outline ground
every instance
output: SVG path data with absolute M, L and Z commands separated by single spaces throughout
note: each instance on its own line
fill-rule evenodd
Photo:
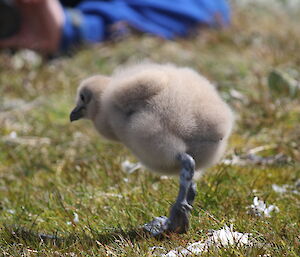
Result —
M 0 53 L 0 191 L 0 251 L 3 256 L 154 256 L 152 246 L 163 247 L 163 252 L 197 241 L 205 240 L 210 230 L 232 224 L 235 231 L 251 234 L 256 243 L 251 246 L 210 249 L 206 256 L 300 256 L 300 196 L 295 185 L 300 176 L 300 100 L 296 90 L 300 80 L 300 42 L 299 13 L 294 9 L 259 7 L 253 4 L 236 6 L 233 11 L 233 21 L 231 27 L 223 30 L 204 30 L 195 38 L 170 42 L 144 35 L 131 36 L 119 42 L 111 42 L 80 50 L 71 57 L 60 58 L 46 63 L 30 52 L 22 52 L 12 56 L 5 52 Z M 69 123 L 69 114 L 74 105 L 75 92 L 79 81 L 89 75 L 98 73 L 109 74 L 120 64 L 136 62 L 145 59 L 161 62 L 172 62 L 179 65 L 192 67 L 206 76 L 216 85 L 224 98 L 232 107 L 236 116 L 236 124 L 223 162 L 209 169 L 204 177 L 197 182 L 198 194 L 191 215 L 191 229 L 186 235 L 175 235 L 159 240 L 141 233 L 139 227 L 156 216 L 168 214 L 169 207 L 176 197 L 178 186 L 177 178 L 160 177 L 144 170 L 127 173 L 122 170 L 121 165 L 124 160 L 135 161 L 134 157 L 123 146 L 107 142 L 99 137 L 89 122 Z M 255 196 L 279 207 L 279 212 L 272 212 L 269 218 L 250 215 L 247 206 L 251 205 Z M 234 163 L 229 160 L 252 153 L 255 148 L 261 146 L 265 149 L 256 154 L 268 158 L 258 161 L 248 159 Z M 295 186 L 295 191 L 280 194 L 272 189 L 272 184 Z

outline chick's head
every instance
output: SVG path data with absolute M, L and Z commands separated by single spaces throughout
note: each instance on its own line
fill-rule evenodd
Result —
M 72 111 L 70 115 L 70 122 L 77 120 L 82 119 L 88 119 L 93 120 L 96 116 L 100 110 L 101 100 L 101 96 L 109 82 L 110 78 L 106 76 L 101 75 L 97 75 L 88 78 L 82 81 L 79 86 L 77 92 L 76 103 L 76 107 Z

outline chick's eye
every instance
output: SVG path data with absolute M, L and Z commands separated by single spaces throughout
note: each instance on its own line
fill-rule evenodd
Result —
M 81 94 L 80 97 L 81 101 L 83 101 L 83 103 L 85 99 L 83 94 Z

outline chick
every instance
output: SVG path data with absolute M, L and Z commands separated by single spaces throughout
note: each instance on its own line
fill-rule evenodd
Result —
M 180 186 L 178 196 L 170 211 L 169 218 L 161 217 L 146 225 L 144 228 L 156 235 L 166 232 L 186 233 L 189 226 L 189 215 L 196 193 L 196 186 L 193 180 L 194 174 L 201 175 L 206 168 L 216 163 L 223 154 L 234 123 L 233 113 L 226 103 L 221 99 L 213 85 L 206 79 L 190 68 L 177 67 L 171 64 L 138 64 L 117 70 L 111 77 L 99 75 L 83 80 L 78 89 L 76 107 L 70 114 L 71 122 L 82 118 L 91 119 L 99 133 L 107 139 L 120 142 L 129 148 L 132 152 L 146 167 L 155 172 L 168 175 L 180 175 Z

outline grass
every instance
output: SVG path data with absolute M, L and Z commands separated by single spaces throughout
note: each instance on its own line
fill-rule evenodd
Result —
M 300 256 L 300 196 L 292 193 L 278 194 L 272 190 L 272 184 L 293 184 L 300 176 L 300 132 L 299 98 L 292 98 L 284 91 L 275 96 L 268 84 L 268 76 L 274 69 L 282 71 L 299 81 L 300 77 L 300 34 L 296 12 L 249 5 L 245 7 L 235 7 L 233 25 L 224 31 L 204 30 L 196 38 L 169 42 L 149 36 L 133 36 L 116 43 L 107 43 L 77 52 L 72 58 L 63 58 L 42 64 L 19 53 L 12 57 L 6 53 L 0 53 L 0 190 L 0 251 L 3 256 L 155 256 L 150 247 L 160 246 L 165 248 L 164 252 L 196 241 L 205 240 L 210 229 L 219 229 L 225 225 L 233 224 L 235 231 L 250 233 L 260 243 L 252 247 L 211 249 L 207 256 L 289 256 Z M 100 73 L 108 74 L 120 64 L 139 61 L 143 59 L 149 59 L 160 62 L 172 62 L 193 67 L 212 80 L 235 111 L 237 122 L 225 157 L 230 159 L 233 154 L 243 155 L 257 146 L 273 145 L 264 155 L 271 156 L 280 153 L 289 157 L 286 162 L 267 165 L 250 163 L 245 166 L 220 164 L 209 169 L 206 174 L 197 184 L 199 192 L 191 217 L 191 230 L 185 235 L 173 235 L 163 240 L 151 238 L 141 232 L 138 227 L 156 216 L 167 215 L 170 204 L 174 201 L 178 188 L 177 178 L 166 179 L 144 171 L 127 174 L 121 170 L 121 162 L 127 159 L 134 161 L 134 157 L 122 146 L 103 141 L 96 133 L 89 122 L 70 124 L 68 116 L 74 104 L 74 98 L 78 82 L 91 74 Z M 272 218 L 261 218 L 248 215 L 246 207 L 252 204 L 255 195 L 279 207 L 280 212 L 272 214 Z M 12 132 L 17 134 L 17 140 L 8 139 Z M 242 97 L 234 97 L 233 89 L 241 93 Z M 79 218 L 79 222 L 73 222 L 75 212 Z

